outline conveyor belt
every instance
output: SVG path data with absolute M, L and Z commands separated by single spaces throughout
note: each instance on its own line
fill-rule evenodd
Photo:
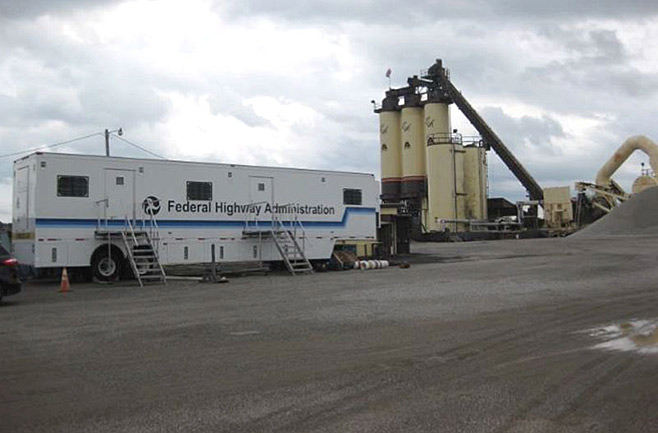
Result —
M 442 91 L 460 110 L 476 129 L 484 141 L 485 145 L 491 147 L 526 189 L 528 191 L 530 200 L 543 200 L 543 190 L 535 180 L 515 157 L 483 119 L 463 96 L 459 90 L 452 84 L 446 73 L 445 69 L 441 66 L 440 61 L 437 61 L 423 78 L 429 78 L 440 87 Z

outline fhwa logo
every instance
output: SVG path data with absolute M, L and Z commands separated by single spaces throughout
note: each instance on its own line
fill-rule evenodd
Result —
M 155 216 L 160 212 L 161 206 L 160 201 L 157 197 L 153 196 L 149 196 L 144 199 L 142 204 L 142 208 L 147 215 Z

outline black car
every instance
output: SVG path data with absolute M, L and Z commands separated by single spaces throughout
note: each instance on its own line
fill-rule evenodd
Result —
M 21 283 L 18 274 L 18 261 L 14 258 L 11 255 L 5 248 L 0 245 L 0 301 L 5 296 L 13 295 L 19 293 L 21 290 Z

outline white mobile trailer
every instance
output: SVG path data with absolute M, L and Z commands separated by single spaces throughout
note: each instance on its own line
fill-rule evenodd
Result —
M 13 185 L 13 251 L 20 262 L 37 268 L 92 267 L 96 276 L 103 279 L 114 279 L 130 253 L 120 236 L 98 236 L 109 231 L 124 232 L 147 226 L 158 240 L 155 246 L 161 264 L 208 263 L 214 253 L 217 262 L 246 261 L 280 261 L 283 255 L 272 239 L 260 234 L 276 226 L 293 228 L 308 260 L 326 260 L 330 258 L 336 241 L 354 239 L 376 240 L 379 185 L 372 174 L 175 161 L 48 153 L 38 152 L 15 161 Z M 99 269 L 106 253 L 114 251 L 118 267 Z

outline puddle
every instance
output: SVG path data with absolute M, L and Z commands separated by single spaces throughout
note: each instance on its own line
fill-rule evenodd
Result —
M 658 320 L 633 320 L 590 330 L 588 332 L 590 336 L 604 341 L 594 346 L 595 349 L 601 349 L 625 351 L 635 351 L 641 353 L 658 353 Z

